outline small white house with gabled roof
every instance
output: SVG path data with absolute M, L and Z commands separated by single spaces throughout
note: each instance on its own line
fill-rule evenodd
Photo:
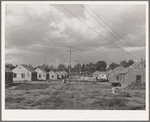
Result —
M 57 75 L 58 77 L 57 73 L 53 72 L 55 71 L 50 71 L 49 74 L 49 79 L 53 80 L 57 80 L 58 79 Z
M 26 80 L 29 81 L 33 81 L 37 80 L 37 73 L 34 69 L 33 67 L 29 67 L 26 65 L 23 64 L 18 66 L 12 70 L 13 74 L 13 81 L 22 81 Z
M 37 72 L 37 79 L 40 80 L 45 80 L 49 79 L 49 73 L 42 68 L 40 66 L 38 69 L 37 67 L 35 71 Z

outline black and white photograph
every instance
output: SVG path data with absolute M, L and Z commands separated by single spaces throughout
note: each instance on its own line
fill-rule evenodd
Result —
M 41 120 L 51 120 L 44 117 L 39 111 L 47 113 L 44 115 L 54 120 L 58 113 L 58 120 L 69 120 L 73 119 L 84 120 L 107 120 L 105 119 L 118 120 L 117 116 L 126 119 L 144 120 L 148 119 L 149 99 L 149 84 L 148 41 L 148 2 L 143 2 L 139 1 L 135 2 L 131 1 L 125 2 L 108 2 L 110 1 L 96 2 L 42 2 L 32 1 L 28 2 L 14 1 L 16 2 L 3 1 L 2 4 L 2 75 L 2 108 L 4 115 L 3 120 L 21 120 L 30 119 L 36 115 L 36 120 L 41 117 Z M 138 114 L 138 112 L 143 112 L 142 114 Z M 94 112 L 91 114 L 88 112 Z M 124 117 L 128 115 L 130 117 Z M 31 115 L 35 112 L 33 116 Z

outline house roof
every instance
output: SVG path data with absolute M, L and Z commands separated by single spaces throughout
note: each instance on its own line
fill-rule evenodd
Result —
M 118 69 L 120 72 L 121 67 L 123 71 L 124 67 L 120 66 L 119 66 L 117 67 L 110 72 L 110 74 L 113 73 L 118 73 Z
M 66 74 L 68 73 L 66 71 L 62 71 Z
M 49 73 L 46 71 L 41 67 L 38 68 L 44 72 L 45 73 Z
M 59 72 L 64 75 L 66 74 L 62 71 Z
M 57 75 L 62 75 L 60 72 L 56 71 L 55 73 L 59 74 Z
M 105 74 L 109 74 L 114 70 L 109 70 L 105 72 L 107 73 Z
M 48 72 L 51 73 L 53 73 L 58 74 L 56 72 L 52 71 Z
M 117 74 L 126 74 L 128 72 L 128 68 L 126 68 L 117 72 L 119 73 Z
M 36 72 L 33 67 L 30 67 L 26 65 L 22 64 L 20 65 L 22 66 L 31 72 Z

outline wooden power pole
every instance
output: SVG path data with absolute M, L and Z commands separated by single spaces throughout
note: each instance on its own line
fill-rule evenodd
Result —
M 71 76 L 70 78 L 71 72 L 71 55 L 73 51 L 73 49 L 71 49 L 75 46 L 65 46 L 69 48 L 70 49 L 66 51 L 69 51 L 70 56 L 69 67 L 69 83 L 71 78 Z

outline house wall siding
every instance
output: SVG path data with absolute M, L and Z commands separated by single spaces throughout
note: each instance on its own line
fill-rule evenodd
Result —
M 56 74 L 53 72 L 49 72 L 49 79 L 56 80 L 57 78 L 57 74 Z M 53 77 L 52 78 L 52 76 L 53 76 Z
M 22 66 L 19 66 L 17 67 L 13 70 L 11 70 L 15 73 L 14 74 L 16 73 L 16 78 L 13 77 L 14 82 L 15 80 L 18 81 L 18 80 L 21 81 L 26 80 L 31 81 L 31 72 Z M 23 77 L 20 75 L 22 74 L 26 75 Z

